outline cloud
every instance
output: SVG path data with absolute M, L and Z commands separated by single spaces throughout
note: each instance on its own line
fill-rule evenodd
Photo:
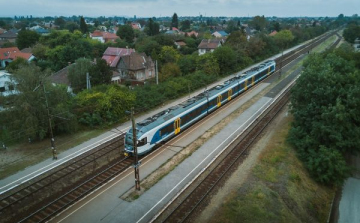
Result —
M 346 15 L 351 15 L 359 12 L 355 11 L 360 8 L 360 1 L 356 0 L 285 0 L 194 0 L 190 0 L 186 1 L 182 0 L 50 0 L 34 0 L 30 1 L 26 0 L 18 0 L 16 1 L 7 1 L 6 4 L 2 4 L 2 16 L 26 15 L 41 16 L 65 16 L 80 15 L 96 17 L 99 16 L 121 16 L 126 15 L 131 17 L 136 14 L 138 17 L 167 16 L 171 16 L 175 12 L 180 16 L 195 16 L 201 14 L 209 16 L 252 16 L 259 15 L 284 17 L 293 16 L 336 16 L 342 13 Z

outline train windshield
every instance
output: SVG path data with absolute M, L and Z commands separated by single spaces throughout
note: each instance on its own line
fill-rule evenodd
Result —
M 127 133 L 125 139 L 125 143 L 129 145 L 133 145 L 133 138 L 131 133 Z

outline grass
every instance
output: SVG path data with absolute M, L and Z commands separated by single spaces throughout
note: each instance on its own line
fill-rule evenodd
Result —
M 39 142 L 22 143 L 10 146 L 7 150 L 0 150 L 0 180 L 19 171 L 24 169 L 29 166 L 34 165 L 44 160 L 52 157 L 52 153 L 50 147 L 50 140 L 43 140 Z M 94 129 L 94 130 L 78 132 L 71 135 L 64 135 L 56 136 L 55 141 L 56 148 L 59 153 L 65 151 L 78 145 L 101 134 L 108 130 L 102 129 Z
M 252 170 L 245 183 L 230 193 L 220 208 L 213 214 L 217 218 L 212 218 L 211 222 L 278 222 L 326 222 L 334 189 L 319 185 L 311 179 L 306 170 L 298 159 L 294 150 L 286 141 L 287 134 L 290 127 L 291 117 L 285 117 L 274 131 L 277 132 L 271 138 L 259 158 L 258 162 Z
M 334 34 L 333 36 L 329 38 L 324 42 L 319 45 L 312 50 L 312 52 L 319 53 L 324 51 L 333 44 L 333 43 L 336 39 L 337 38 Z

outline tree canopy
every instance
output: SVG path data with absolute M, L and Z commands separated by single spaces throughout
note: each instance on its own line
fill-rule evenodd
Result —
M 18 34 L 16 41 L 16 43 L 19 49 L 28 48 L 26 47 L 31 47 L 36 44 L 40 37 L 40 36 L 37 32 L 29 30 L 21 30 Z
M 135 36 L 135 35 L 134 31 L 132 27 L 128 25 L 121 25 L 121 27 L 120 25 L 116 34 L 118 36 L 122 39 L 129 43 L 133 43 Z
M 174 13 L 172 17 L 171 27 L 173 27 L 178 28 L 179 26 L 178 17 L 176 13 Z
M 360 72 L 355 67 L 353 61 L 348 61 L 333 53 L 321 55 L 311 55 L 304 64 L 305 68 L 297 83 L 292 90 L 291 97 L 291 111 L 294 116 L 294 120 L 289 135 L 289 140 L 296 148 L 300 157 L 316 180 L 325 184 L 335 184 L 340 185 L 348 175 L 349 168 L 346 165 L 344 154 L 354 154 L 360 151 L 360 112 Z

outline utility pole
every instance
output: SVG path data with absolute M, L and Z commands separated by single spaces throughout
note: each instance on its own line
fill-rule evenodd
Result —
M 138 160 L 137 145 L 137 141 L 136 128 L 134 114 L 134 109 L 132 106 L 131 111 L 132 128 L 133 134 L 133 140 L 134 158 L 134 163 L 135 181 L 135 189 L 139 191 L 140 189 L 139 169 L 140 162 L 139 164 Z
M 156 62 L 155 66 L 156 64 L 156 69 L 155 73 L 156 77 L 156 83 L 158 86 L 158 64 L 156 59 L 155 64 Z
M 53 134 L 51 120 L 51 116 L 50 114 L 48 102 L 46 92 L 45 86 L 42 81 L 40 81 L 40 85 L 38 86 L 33 90 L 34 92 L 41 86 L 43 87 L 43 91 L 45 99 L 45 104 L 46 106 L 48 119 L 49 123 L 49 127 L 51 139 L 51 147 L 53 156 L 53 160 L 57 160 L 57 152 L 55 146 L 55 142 Z
M 88 71 L 86 74 L 86 77 L 87 89 L 91 89 L 90 77 Z

